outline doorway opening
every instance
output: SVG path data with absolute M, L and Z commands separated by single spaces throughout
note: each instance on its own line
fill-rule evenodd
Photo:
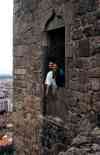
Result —
M 62 78 L 58 78 L 57 82 L 56 80 L 58 87 L 64 87 L 65 85 L 65 28 L 63 27 L 60 28 L 48 31 L 47 33 L 48 35 L 48 47 L 47 58 L 46 56 L 47 60 L 46 62 L 47 62 L 46 66 L 44 66 L 44 67 L 47 73 L 49 71 L 46 69 L 48 65 L 49 62 L 53 62 L 57 64 L 58 65 L 58 69 L 62 72 L 63 75 Z

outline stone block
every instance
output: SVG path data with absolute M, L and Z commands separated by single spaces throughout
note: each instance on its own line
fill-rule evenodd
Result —
M 92 134 L 94 137 L 98 137 L 100 140 L 100 128 L 99 127 L 95 127 L 92 132 Z M 100 142 L 100 141 L 99 140 L 99 142 Z
M 100 152 L 100 145 L 98 144 L 93 144 L 91 147 L 93 151 L 95 151 Z
M 79 39 L 83 38 L 83 34 L 81 29 L 75 29 L 74 31 L 73 29 L 72 38 L 74 40 L 81 40 Z
M 82 83 L 78 80 L 79 81 L 75 80 L 77 81 L 72 81 L 70 80 L 69 84 L 69 88 L 72 90 L 74 90 L 82 92 L 87 92 L 88 90 L 88 84 L 86 83 Z
M 89 65 L 88 65 L 90 69 L 97 68 L 95 67 L 100 67 L 100 54 L 99 53 L 89 58 Z
M 20 68 L 19 69 L 15 69 L 15 74 L 19 74 L 17 75 L 21 74 L 19 75 L 25 75 L 26 71 L 26 69 Z
M 96 101 L 95 103 L 94 101 L 93 108 L 96 112 L 100 112 L 100 101 Z
M 74 147 L 71 147 L 66 151 L 64 155 L 75 155 L 73 154 L 82 155 L 83 153 L 83 151 L 80 149 L 73 146 Z M 86 152 L 84 150 L 85 154 Z
M 90 56 L 89 49 L 89 40 L 85 39 L 86 40 L 80 40 L 79 43 L 79 56 L 82 57 L 89 57 Z
M 27 62 L 27 58 L 26 60 L 25 56 L 19 56 L 15 58 L 14 63 L 15 66 L 22 66 L 20 67 L 24 66 L 22 67 L 26 66 Z
M 15 81 L 16 80 L 25 80 L 25 78 L 24 74 L 22 75 L 18 74 L 13 77 Z
M 100 101 L 100 92 L 94 92 L 93 97 L 93 101 L 94 103 Z
M 84 113 L 88 112 L 88 106 L 86 102 L 79 102 L 79 105 L 78 103 L 80 110 L 80 112 Z
M 90 53 L 93 55 L 97 53 L 100 53 L 100 36 L 95 36 L 97 37 L 92 37 L 89 39 L 90 41 L 89 40 L 91 48 L 93 53 Z
M 72 96 L 73 94 L 74 100 L 78 101 L 77 100 L 83 103 L 83 102 L 88 103 L 90 103 L 90 94 L 76 91 L 72 91 Z
M 23 80 L 16 80 L 15 85 L 16 87 L 25 88 L 26 86 L 26 81 L 25 80 L 21 81 Z
M 90 37 L 95 35 L 95 33 L 94 24 L 92 24 L 84 26 L 83 31 L 83 32 L 86 37 Z
M 88 69 L 89 67 L 89 58 L 87 57 L 83 58 L 85 57 L 80 57 L 79 59 L 78 57 L 74 63 L 74 67 L 81 69 Z
M 100 67 L 96 67 L 96 68 L 89 69 L 88 72 L 88 77 L 93 78 L 100 78 Z
M 85 143 L 85 144 L 90 142 L 90 138 L 89 140 L 88 137 L 79 135 L 77 137 L 73 139 L 72 145 L 80 145 Z
M 76 29 L 80 27 L 81 25 L 81 19 L 79 18 L 75 18 L 73 23 L 72 28 L 75 28 Z
M 83 117 L 79 122 L 79 131 L 80 135 L 84 135 L 85 136 L 89 133 L 90 133 L 92 127 L 90 121 L 91 120 L 87 120 L 89 119 Z
M 29 52 L 29 47 L 26 45 L 19 45 L 15 47 L 14 51 L 16 51 L 14 54 L 14 56 L 23 56 Z
M 91 87 L 93 91 L 99 91 L 100 89 L 100 79 L 93 78 L 91 79 L 90 80 Z

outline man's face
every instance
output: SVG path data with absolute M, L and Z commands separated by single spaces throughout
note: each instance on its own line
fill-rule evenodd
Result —
M 58 68 L 58 66 L 55 62 L 53 65 L 53 70 L 57 70 Z
M 51 61 L 48 66 L 50 68 L 48 69 L 53 69 L 53 63 Z

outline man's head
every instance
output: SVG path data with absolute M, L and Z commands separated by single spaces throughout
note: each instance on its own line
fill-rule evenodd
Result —
M 53 70 L 57 70 L 58 68 L 58 64 L 54 63 L 53 66 Z
M 49 62 L 48 66 L 50 70 L 51 68 L 52 70 L 53 66 L 54 63 L 53 62 Z

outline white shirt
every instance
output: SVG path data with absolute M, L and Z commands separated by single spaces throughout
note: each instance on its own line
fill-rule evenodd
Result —
M 57 87 L 56 81 L 53 77 L 53 71 L 49 71 L 47 74 L 45 82 L 46 85 L 50 86 L 54 86 L 56 89 Z

